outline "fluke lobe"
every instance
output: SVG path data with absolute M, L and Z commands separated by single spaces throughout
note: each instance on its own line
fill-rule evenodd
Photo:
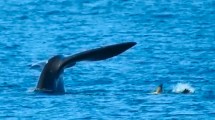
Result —
M 57 55 L 49 59 L 47 63 L 45 65 L 42 71 L 38 82 L 35 91 L 37 92 L 54 93 L 61 94 L 65 93 L 64 83 L 62 74 L 63 76 L 64 69 L 69 68 L 75 65 L 77 63 L 75 62 L 86 61 L 95 61 L 104 60 L 118 55 L 124 52 L 135 45 L 137 44 L 134 42 L 126 42 L 124 43 L 116 44 L 102 47 L 94 49 L 89 50 L 82 52 L 66 57 L 65 57 L 61 55 Z

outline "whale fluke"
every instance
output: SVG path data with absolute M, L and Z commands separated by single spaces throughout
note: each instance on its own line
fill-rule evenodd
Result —
M 75 64 L 76 62 L 83 61 L 95 61 L 104 60 L 118 55 L 122 53 L 128 49 L 134 46 L 135 44 L 136 46 L 136 42 L 125 42 L 127 43 L 123 43 L 112 45 L 107 46 L 99 48 L 89 50 L 79 53 L 76 54 L 71 56 L 64 59 L 62 65 L 64 67 L 68 67 L 73 66 L 70 64 Z
M 65 57 L 61 55 L 57 55 L 49 59 L 47 63 L 45 65 L 40 75 L 40 77 L 36 87 L 35 91 L 50 93 L 64 93 L 65 91 L 64 87 L 64 83 L 62 75 L 64 71 L 64 69 L 71 67 L 77 63 L 75 62 L 86 61 L 95 61 L 104 60 L 118 55 L 124 52 L 136 44 L 135 42 L 127 42 L 123 43 L 112 45 L 102 47 L 81 52 L 71 56 Z

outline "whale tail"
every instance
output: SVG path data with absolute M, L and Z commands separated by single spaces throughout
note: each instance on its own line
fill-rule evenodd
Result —
M 116 44 L 102 47 L 94 49 L 89 50 L 79 53 L 76 54 L 68 57 L 64 58 L 62 65 L 63 68 L 67 68 L 72 66 L 75 65 L 76 62 L 85 61 L 95 61 L 104 60 L 118 55 L 124 52 L 135 45 L 136 45 L 136 42 L 126 42 L 124 43 Z
M 112 45 L 107 46 L 99 48 L 89 50 L 79 53 L 76 54 L 68 57 L 63 58 L 62 65 L 61 65 L 62 67 L 60 68 L 68 68 L 73 66 L 77 63 L 75 62 L 84 61 L 95 61 L 104 60 L 118 55 L 122 53 L 128 49 L 132 47 L 137 44 L 134 42 L 126 42 L 124 43 L 123 43 Z M 43 60 L 45 61 L 40 61 L 36 63 L 31 64 L 27 65 L 32 69 L 42 70 L 44 67 L 48 62 L 47 60 Z
M 76 54 L 71 56 L 65 57 L 64 57 L 61 55 L 57 55 L 48 60 L 48 61 L 45 65 L 40 76 L 36 89 L 36 91 L 53 92 L 64 93 L 65 89 L 64 88 L 63 78 L 62 80 L 61 74 L 63 73 L 64 69 L 74 66 L 77 63 L 75 62 L 84 61 L 95 61 L 104 60 L 118 55 L 122 53 L 130 48 L 136 44 L 135 42 L 126 42 L 124 43 L 116 44 L 89 50 L 82 52 Z

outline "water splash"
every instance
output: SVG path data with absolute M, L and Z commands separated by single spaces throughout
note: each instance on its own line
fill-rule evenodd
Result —
M 190 84 L 186 83 L 178 83 L 174 86 L 173 85 L 173 89 L 172 92 L 177 93 L 181 93 L 186 89 L 190 91 L 190 93 L 194 93 L 195 92 L 195 88 L 193 88 Z
M 33 93 L 35 89 L 34 87 L 30 87 L 32 88 L 28 88 L 26 92 L 29 93 Z
M 31 69 L 42 70 L 45 65 L 48 61 L 46 60 L 41 60 L 43 61 L 39 61 L 28 65 Z

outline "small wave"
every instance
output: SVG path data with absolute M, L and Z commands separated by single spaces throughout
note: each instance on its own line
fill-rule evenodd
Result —
M 153 14 L 153 17 L 163 19 L 174 18 L 175 17 L 173 13 L 160 13 L 158 14 Z
M 195 90 L 190 84 L 186 83 L 177 83 L 174 87 L 173 85 L 173 89 L 172 92 L 177 93 L 181 93 L 186 89 L 190 91 L 190 93 L 194 93 Z

